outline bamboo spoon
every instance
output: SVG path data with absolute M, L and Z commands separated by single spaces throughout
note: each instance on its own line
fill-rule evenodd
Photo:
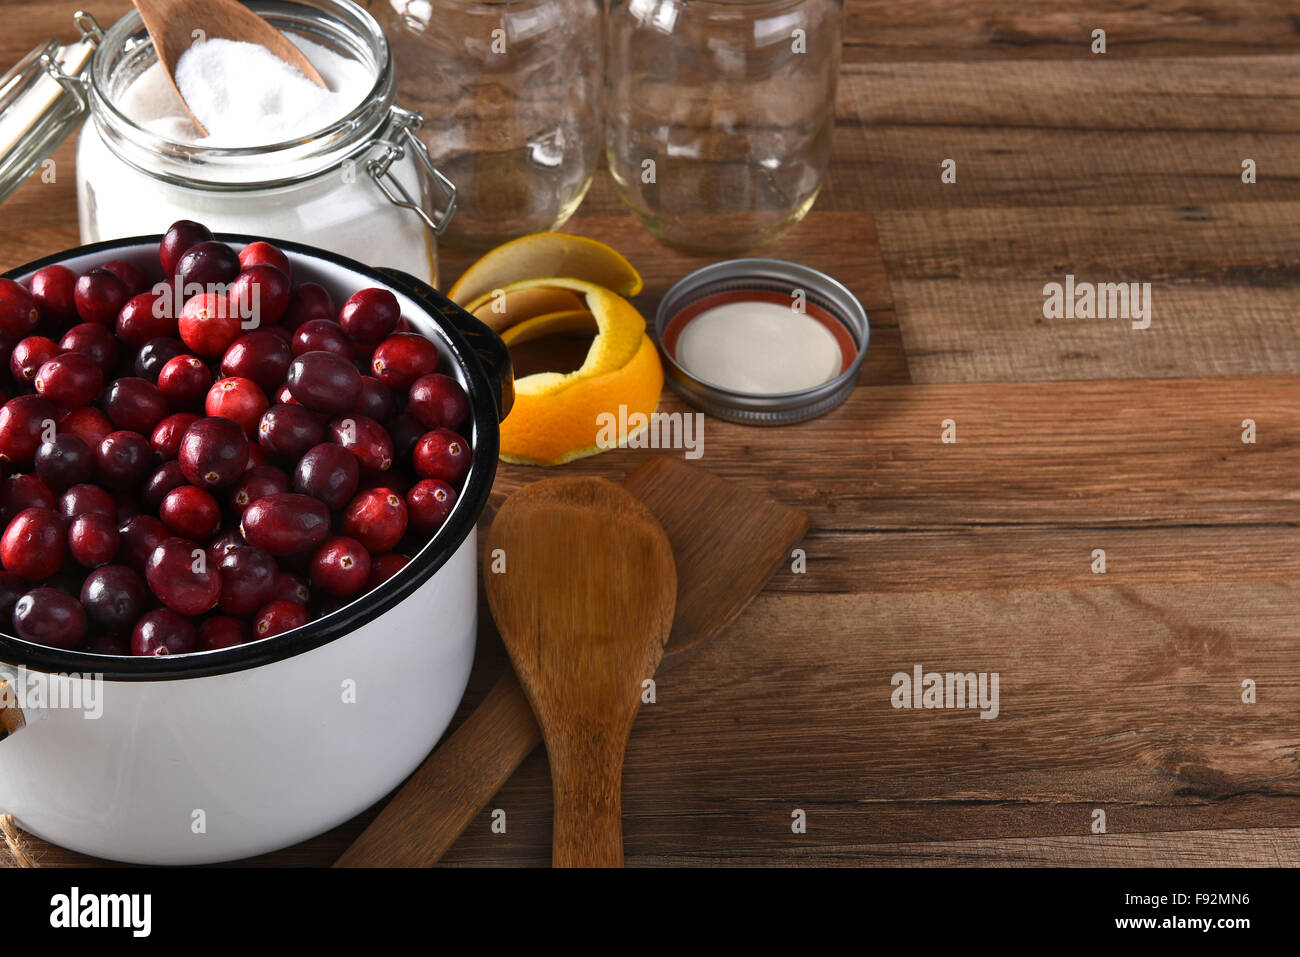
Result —
M 195 42 L 197 30 L 206 39 L 221 38 L 259 45 L 297 69 L 318 86 L 328 86 L 304 54 L 285 36 L 264 19 L 235 0 L 133 0 L 156 51 L 170 84 L 201 134 L 207 136 L 207 131 L 190 110 L 175 81 L 174 74 L 179 58 Z
M 673 624 L 677 584 L 671 545 L 652 512 L 628 491 L 602 478 L 580 477 L 539 481 L 518 491 L 503 504 L 488 533 L 485 550 L 485 590 L 504 643 L 541 728 L 552 773 L 554 802 L 553 865 L 559 867 L 620 867 L 623 863 L 621 816 L 621 772 L 627 740 L 640 703 L 642 681 L 655 673 Z M 493 574 L 494 556 L 505 555 L 505 573 Z

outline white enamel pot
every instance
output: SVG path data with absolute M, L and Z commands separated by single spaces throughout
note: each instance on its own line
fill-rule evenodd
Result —
M 4 698 L 3 723 L 17 728 L 0 742 L 0 812 L 12 813 L 23 828 L 54 844 L 99 857 L 144 864 L 199 864 L 262 854 L 313 837 L 351 818 L 394 788 L 423 760 L 446 729 L 464 692 L 475 648 L 477 601 L 475 525 L 491 489 L 498 453 L 498 425 L 513 397 L 508 353 L 493 333 L 431 288 L 404 274 L 374 270 L 331 253 L 275 240 L 290 258 L 296 281 L 319 281 L 339 303 L 357 289 L 378 285 L 392 290 L 413 326 L 435 342 L 471 397 L 474 462 L 446 525 L 395 577 L 330 615 L 283 635 L 221 651 L 142 659 L 62 651 L 21 641 L 0 625 L 0 668 L 19 692 Z M 19 281 L 45 265 L 60 262 L 79 272 L 113 258 L 155 264 L 159 237 L 138 237 L 86 246 L 6 273 Z M 220 235 L 238 249 L 253 237 Z

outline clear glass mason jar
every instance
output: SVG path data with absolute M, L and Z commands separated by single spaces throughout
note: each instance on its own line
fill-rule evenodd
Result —
M 420 135 L 436 164 L 458 185 L 459 212 L 444 236 L 448 244 L 480 250 L 527 233 L 555 228 L 567 220 L 579 206 L 592 181 L 600 150 L 603 43 L 603 0 L 370 0 L 368 7 L 383 26 L 395 53 L 401 98 L 427 117 Z
M 455 210 L 455 190 L 433 166 L 414 134 L 423 118 L 396 105 L 396 75 L 387 42 L 375 19 L 350 0 L 297 0 L 293 3 L 256 1 L 247 4 L 291 38 L 303 38 L 362 64 L 374 77 L 374 87 L 356 108 L 327 127 L 300 139 L 259 147 L 217 148 L 167 139 L 138 124 L 120 108 L 125 89 L 157 60 L 137 12 L 131 11 L 100 37 L 87 71 L 78 78 L 87 117 L 77 149 L 77 185 L 82 242 L 162 232 L 176 219 L 195 219 L 218 231 L 239 232 L 311 244 L 375 266 L 397 268 L 437 285 L 436 235 Z
M 841 43 L 842 0 L 611 0 L 606 101 L 606 147 L 608 164 L 622 196 L 658 238 L 690 251 L 734 252 L 771 241 L 803 217 L 815 201 L 828 166 Z

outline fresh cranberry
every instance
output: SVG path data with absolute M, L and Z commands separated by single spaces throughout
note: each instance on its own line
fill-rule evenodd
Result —
M 127 633 L 148 607 L 149 599 L 146 584 L 140 575 L 124 565 L 112 564 L 95 568 L 86 578 L 80 591 L 80 600 L 89 618 L 95 625 L 112 633 Z
M 391 490 L 381 489 L 373 489 L 360 492 L 348 506 L 341 521 L 343 534 L 356 539 L 372 554 L 388 552 L 400 541 L 406 531 L 408 519 L 406 505 L 402 498 Z
M 165 462 L 154 471 L 145 484 L 143 495 L 143 502 L 151 511 L 158 512 L 169 492 L 187 484 L 179 462 L 173 459 Z
M 468 398 L 463 388 L 456 380 L 444 375 L 435 373 L 420 377 L 411 387 L 407 411 L 414 416 L 428 429 L 459 429 L 468 417 L 470 409 Z
M 307 495 L 292 493 L 282 493 L 263 497 L 248 507 L 241 521 L 241 531 L 248 544 L 265 550 L 278 557 L 307 553 L 319 545 L 328 537 L 331 523 L 329 510 L 321 501 Z
M 123 283 L 127 290 L 128 297 L 133 297 L 142 293 L 149 288 L 149 280 L 143 271 L 132 262 L 125 260 L 112 260 L 104 263 L 101 267 L 117 276 Z
M 362 388 L 355 407 L 352 411 L 381 423 L 385 422 L 392 417 L 396 407 L 396 401 L 391 390 L 377 379 L 371 376 L 361 376 Z
M 219 567 L 221 560 L 228 554 L 236 548 L 243 547 L 247 544 L 240 533 L 236 530 L 226 530 L 209 541 L 206 548 L 209 563 L 215 567 Z
M 150 445 L 159 461 L 165 461 L 177 458 L 183 436 L 190 426 L 200 418 L 197 414 L 189 412 L 181 412 L 166 416 L 154 429 L 150 438 Z
M 418 420 L 408 413 L 403 412 L 387 420 L 386 427 L 393 441 L 395 458 L 400 461 L 409 461 L 411 455 L 416 444 L 423 436 L 427 430 Z
M 62 649 L 76 649 L 85 637 L 88 625 L 85 611 L 76 598 L 56 588 L 43 587 L 34 589 L 20 598 L 13 610 L 13 626 L 19 637 L 31 642 Z
M 50 508 L 27 508 L 18 513 L 9 523 L 0 540 L 0 560 L 5 570 L 31 581 L 47 578 L 59 570 L 67 554 L 65 523 L 56 511 Z
M 84 274 L 77 281 L 74 295 L 77 313 L 82 320 L 111 328 L 115 323 L 118 313 L 129 298 L 127 287 L 115 274 L 103 268 L 95 268 Z
M 70 328 L 61 339 L 59 345 L 64 352 L 83 354 L 93 359 L 107 377 L 116 366 L 119 352 L 116 337 L 109 328 L 91 323 L 81 323 Z
M 360 415 L 351 415 L 330 421 L 329 434 L 332 441 L 345 448 L 355 455 L 362 471 L 368 474 L 386 472 L 392 467 L 394 453 L 393 441 L 382 425 L 370 418 Z
M 93 449 L 77 436 L 70 433 L 55 434 L 51 441 L 43 443 L 39 446 L 34 458 L 35 472 L 39 479 L 55 493 L 61 493 L 72 486 L 88 482 L 94 475 L 96 459 Z
M 219 566 L 222 582 L 219 608 L 226 613 L 243 617 L 251 616 L 264 606 L 276 599 L 277 581 L 280 571 L 275 559 L 268 551 L 247 545 L 232 550 L 223 557 Z
M 27 474 L 17 474 L 6 478 L 0 490 L 0 505 L 6 518 L 11 518 L 27 508 L 55 508 L 55 497 L 53 492 L 38 476 Z
M 160 245 L 160 263 L 166 276 L 173 276 L 177 274 L 180 261 L 184 254 L 196 245 L 214 239 L 211 231 L 205 226 L 194 221 L 182 220 L 173 224 L 165 234 Z
M 189 298 L 181 309 L 178 325 L 180 337 L 187 347 L 198 355 L 207 358 L 219 358 L 243 333 L 240 319 L 228 305 L 226 297 L 216 293 L 206 293 Z
M 258 426 L 263 415 L 269 408 L 270 404 L 265 394 L 252 380 L 239 377 L 219 379 L 208 391 L 205 401 L 205 411 L 208 416 L 226 418 L 239 424 L 249 438 L 257 438 Z
M 294 354 L 288 344 L 279 336 L 267 330 L 258 330 L 242 336 L 231 345 L 222 358 L 220 369 L 223 376 L 244 378 L 253 381 L 266 393 L 274 392 L 284 381 Z
M 117 554 L 120 546 L 120 536 L 115 519 L 98 513 L 88 513 L 73 519 L 68 529 L 68 550 L 74 560 L 86 568 L 95 568 L 111 562 Z
M 188 428 L 182 439 L 178 458 L 188 481 L 201 488 L 218 489 L 232 486 L 244 471 L 248 460 L 249 444 L 243 429 L 229 418 L 202 418 Z
M 148 559 L 153 552 L 170 534 L 165 525 L 158 519 L 152 516 L 140 514 L 129 518 L 119 523 L 119 534 L 121 539 L 120 558 L 123 563 L 143 574 Z
M 157 387 L 170 406 L 177 408 L 192 408 L 201 406 L 213 382 L 211 371 L 203 361 L 192 355 L 179 355 L 165 362 L 157 377 Z
M 303 455 L 294 472 L 293 484 L 296 491 L 320 500 L 331 511 L 337 511 L 345 506 L 356 493 L 359 477 L 359 464 L 356 456 L 338 444 L 326 442 L 315 446 Z
M 173 534 L 182 538 L 200 541 L 210 538 L 219 528 L 221 520 L 221 509 L 216 499 L 207 491 L 188 484 L 177 486 L 165 495 L 159 509 L 159 517 Z
M 361 543 L 353 538 L 339 536 L 328 539 L 313 555 L 310 568 L 310 577 L 313 585 L 327 594 L 343 598 L 351 597 L 363 589 L 371 571 L 371 556 Z
M 440 529 L 452 510 L 457 498 L 457 491 L 446 482 L 438 479 L 422 479 L 406 495 L 410 526 L 418 532 L 427 535 L 431 535 Z
M 9 368 L 14 379 L 22 383 L 29 383 L 34 380 L 40 367 L 62 351 L 57 343 L 47 337 L 41 336 L 30 336 L 18 342 L 14 347 L 9 360 Z
M 167 608 L 159 608 L 146 613 L 136 622 L 131 635 L 131 654 L 137 656 L 154 656 L 191 653 L 198 648 L 198 633 L 191 621 L 184 615 Z
M 34 380 L 36 391 L 60 408 L 69 409 L 87 405 L 97 397 L 103 387 L 103 371 L 92 357 L 76 352 L 68 352 L 52 358 L 42 364 Z
M 259 466 L 245 472 L 241 477 L 230 494 L 228 510 L 232 518 L 238 520 L 253 502 L 268 495 L 290 492 L 291 486 L 289 476 L 282 470 L 273 466 Z
M 281 325 L 272 325 L 263 330 L 276 337 L 291 347 L 293 337 L 293 333 Z
M 274 266 L 266 264 L 255 264 L 242 270 L 230 285 L 228 295 L 232 310 L 240 317 L 243 329 L 252 330 L 273 325 L 283 317 L 288 308 L 291 294 L 291 284 L 286 274 Z
M 434 343 L 422 335 L 411 333 L 400 333 L 389 337 L 377 346 L 371 359 L 371 368 L 375 378 L 391 389 L 398 391 L 408 390 L 420 377 L 437 372 L 441 357 Z
M 423 479 L 440 479 L 458 488 L 470 468 L 472 456 L 468 443 L 458 434 L 449 429 L 441 428 L 426 433 L 418 442 L 413 452 L 413 463 L 416 471 Z
M 178 339 L 167 337 L 159 337 L 148 342 L 141 348 L 135 359 L 134 368 L 136 375 L 156 384 L 162 368 L 173 358 L 188 354 L 185 345 Z
M 337 355 L 322 351 L 313 351 L 297 356 L 290 365 L 287 380 L 287 385 L 293 397 L 310 410 L 338 416 L 352 410 L 360 394 L 361 376 L 351 362 Z
M 239 260 L 242 269 L 246 270 L 255 265 L 265 264 L 278 268 L 287 278 L 292 279 L 292 270 L 288 259 L 283 251 L 269 243 L 262 241 L 258 241 L 246 245 L 239 253 Z
M 23 395 L 10 399 L 0 410 L 0 459 L 19 465 L 31 462 L 48 426 L 55 424 L 56 408 L 51 401 L 39 395 Z M 56 430 L 49 428 L 51 434 Z
M 129 300 L 118 314 L 116 325 L 116 333 L 118 338 L 132 347 L 138 349 L 154 338 L 176 336 L 178 329 L 177 319 L 172 312 L 170 297 L 151 292 L 142 292 Z
M 16 281 L 9 279 L 0 279 L 0 332 L 11 341 L 22 339 L 32 334 L 40 321 L 40 314 L 35 300 L 30 292 Z
M 143 435 L 132 431 L 120 430 L 111 433 L 102 440 L 97 451 L 97 475 L 103 483 L 111 488 L 121 490 L 133 488 L 143 481 L 153 468 L 153 455 L 149 442 Z
M 102 488 L 96 485 L 86 483 L 76 485 L 65 491 L 60 497 L 57 504 L 57 510 L 64 519 L 69 521 L 83 514 L 95 513 L 115 518 L 117 514 L 117 508 L 112 496 Z
M 277 577 L 275 600 L 285 600 L 294 602 L 305 607 L 310 603 L 311 595 L 307 579 L 299 575 L 281 570 Z
M 334 320 L 310 320 L 298 327 L 292 338 L 292 352 L 294 356 L 315 351 L 323 351 L 332 353 L 351 360 L 352 346 L 340 326 Z
M 199 286 L 206 292 L 212 292 L 216 286 L 225 286 L 233 281 L 239 273 L 240 267 L 238 256 L 231 247 L 221 242 L 210 240 L 195 244 L 183 254 L 176 266 L 176 272 L 186 293 L 190 293 L 190 286 Z
M 296 405 L 301 407 L 301 403 L 294 399 L 287 385 L 282 385 L 274 394 L 273 399 L 276 404 Z
M 146 579 L 152 592 L 168 608 L 185 615 L 196 615 L 204 613 L 216 605 L 221 589 L 221 577 L 218 570 L 208 565 L 205 552 L 192 541 L 172 536 L 159 544 L 150 555 L 145 568 Z
M 371 571 L 365 586 L 366 591 L 372 590 L 385 582 L 408 564 L 410 560 L 407 556 L 396 553 L 388 553 L 372 557 Z
M 57 432 L 76 435 L 92 448 L 96 448 L 105 436 L 114 430 L 112 424 L 100 409 L 92 407 L 84 407 L 75 409 L 61 411 L 57 418 Z
M 251 633 L 247 624 L 231 616 L 215 616 L 205 620 L 198 628 L 198 650 L 203 651 L 214 651 L 237 646 L 251 640 Z
M 148 434 L 169 414 L 170 410 L 166 399 L 156 385 L 137 377 L 123 377 L 114 381 L 107 390 L 103 404 L 105 413 L 117 428 Z
M 258 428 L 257 438 L 260 445 L 270 455 L 287 459 L 298 459 L 312 447 L 326 440 L 326 429 L 316 414 L 299 405 L 278 404 L 270 407 L 262 416 Z
M 334 320 L 335 310 L 333 302 L 327 291 L 317 283 L 307 282 L 299 285 L 293 289 L 288 310 L 281 324 L 288 330 L 294 331 L 303 324 L 311 320 L 322 319 Z
M 63 326 L 76 320 L 75 288 L 78 275 L 66 266 L 56 264 L 44 267 L 33 274 L 30 283 L 30 292 L 43 319 L 56 326 Z
M 394 332 L 401 317 L 400 305 L 392 292 L 378 288 L 368 288 L 357 292 L 346 301 L 339 314 L 339 323 L 353 341 L 365 344 L 379 343 Z
M 279 600 L 270 603 L 260 610 L 255 617 L 253 629 L 255 638 L 262 639 L 275 636 L 305 625 L 308 620 L 307 611 L 303 606 L 291 601 Z

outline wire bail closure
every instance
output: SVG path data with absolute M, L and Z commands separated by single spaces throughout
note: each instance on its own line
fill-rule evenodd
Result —
M 372 179 L 390 202 L 399 207 L 415 212 L 435 235 L 441 235 L 448 226 L 457 208 L 457 191 L 453 183 L 433 165 L 426 146 L 412 132 L 422 127 L 424 120 L 420 113 L 393 106 L 391 110 L 393 134 L 400 139 L 384 139 L 376 142 L 385 148 L 382 155 L 367 162 L 367 169 Z M 445 200 L 445 207 L 430 214 L 391 172 L 392 165 L 406 156 L 408 146 L 424 175 L 431 180 Z

